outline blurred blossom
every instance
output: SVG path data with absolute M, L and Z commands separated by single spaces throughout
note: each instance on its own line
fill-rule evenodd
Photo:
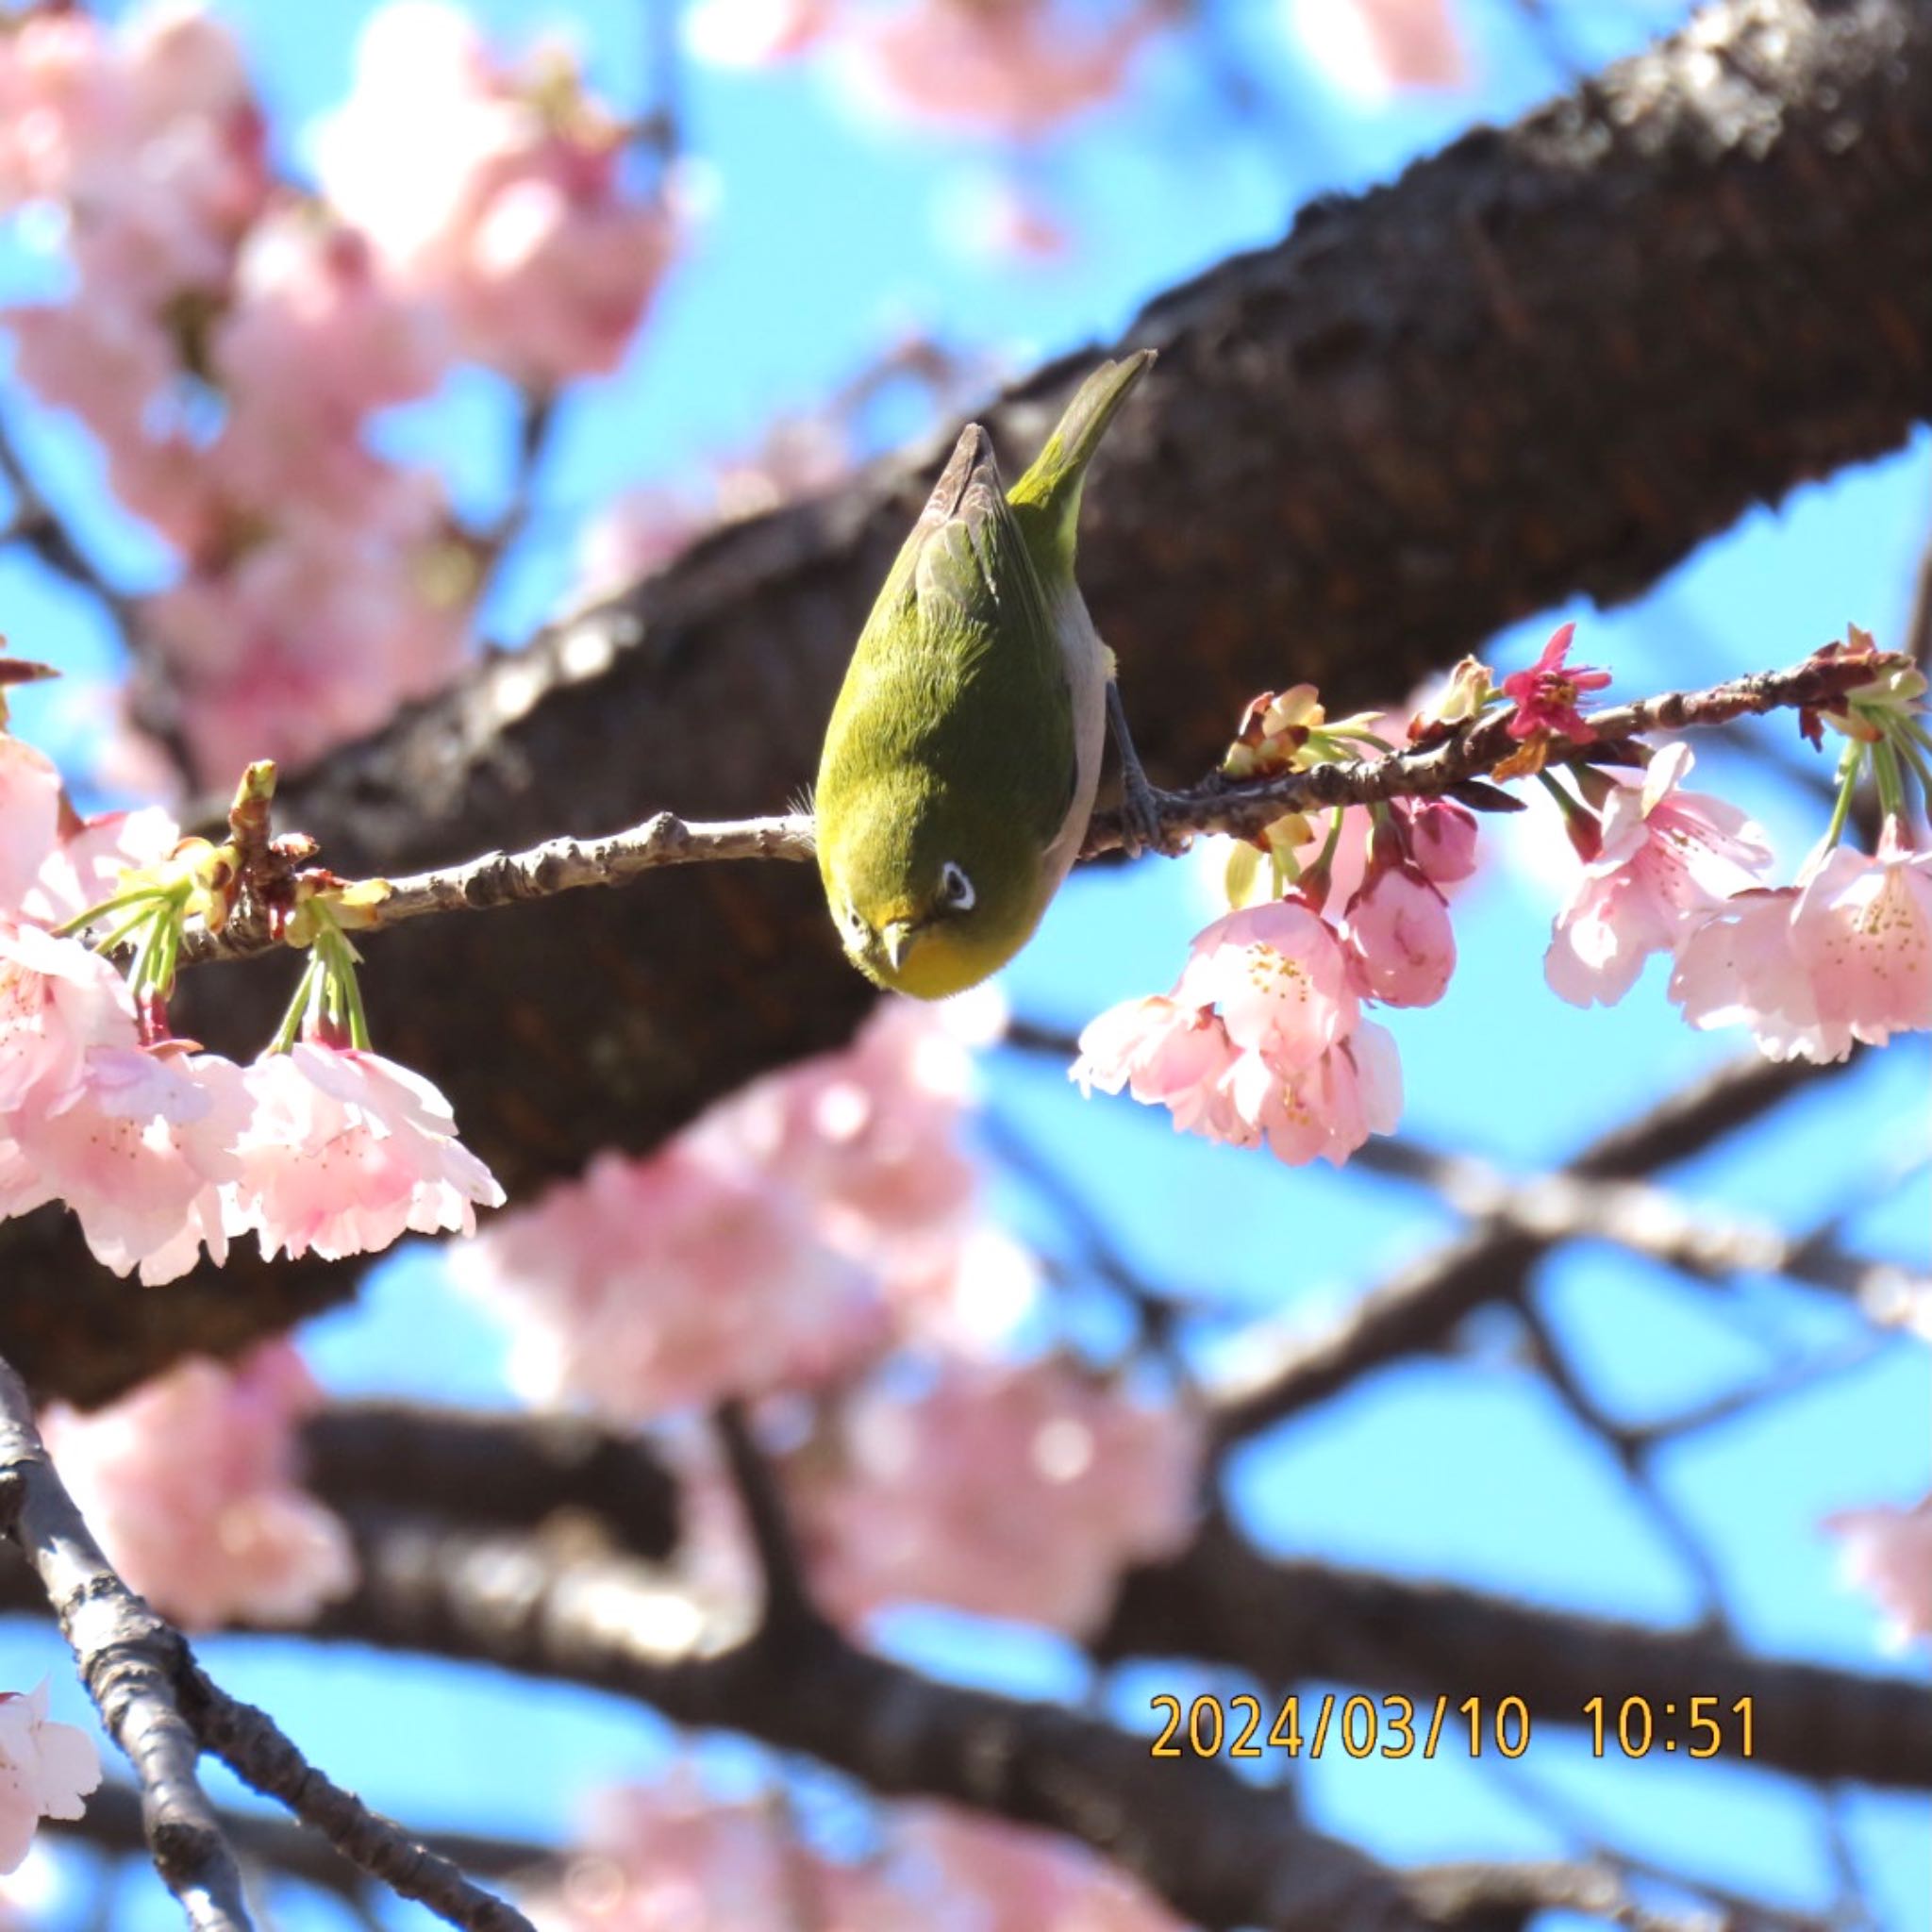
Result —
M 1084 1846 L 1041 1832 L 927 1804 L 883 1807 L 875 1854 L 858 1862 L 829 1859 L 800 1836 L 790 1807 L 780 1794 L 737 1801 L 710 1794 L 687 1762 L 655 1784 L 607 1789 L 596 1795 L 560 1878 L 525 1894 L 523 1902 L 541 1932 L 794 1932 L 807 1925 L 831 1932 L 1180 1932 L 1179 1924 L 1135 1883 Z
M 909 1391 L 877 1384 L 852 1397 L 841 1417 L 836 1445 L 816 1445 L 793 1460 L 790 1481 L 815 1588 L 834 1615 L 855 1622 L 887 1603 L 926 1601 L 989 1616 L 1041 1623 L 1077 1635 L 1104 1619 L 1123 1569 L 1174 1554 L 1191 1531 L 1203 1444 L 1195 1419 L 1174 1404 L 1142 1403 L 1117 1385 L 1055 1357 L 1020 1365 L 941 1358 L 927 1386 Z
M 579 1180 L 552 1187 L 537 1204 L 504 1215 L 450 1258 L 456 1281 L 495 1307 L 513 1332 L 512 1377 L 525 1396 L 543 1403 L 582 1400 L 617 1421 L 636 1421 L 725 1396 L 817 1382 L 872 1355 L 881 1341 L 885 1317 L 861 1271 L 818 1238 L 804 1207 L 791 1192 L 680 1139 L 640 1160 L 609 1150 L 594 1158 Z
M 1053 0 L 899 0 L 899 4 L 853 10 L 837 47 L 845 91 L 856 105 L 886 117 L 1008 140 L 1035 139 L 1121 94 L 1142 44 L 1172 19 L 1171 8 L 1158 0 L 1116 9 L 1102 21 Z
M 850 438 L 842 426 L 824 415 L 778 418 L 752 451 L 717 461 L 704 489 L 691 490 L 647 487 L 624 491 L 609 499 L 586 524 L 579 541 L 575 601 L 581 604 L 613 595 L 661 569 L 711 529 L 823 492 L 850 473 L 854 461 Z
M 1889 1619 L 1890 1640 L 1898 1648 L 1916 1639 L 1932 1637 L 1932 1494 L 1913 1507 L 1880 1506 L 1841 1511 L 1824 1519 L 1823 1528 L 1841 1541 L 1843 1568 L 1847 1581 L 1868 1593 Z
M 341 1521 L 297 1487 L 295 1429 L 323 1401 L 295 1348 L 280 1340 L 263 1345 L 232 1367 L 192 1357 L 106 1407 L 86 1414 L 54 1404 L 44 1417 L 44 1433 L 58 1472 L 110 1559 L 129 1585 L 173 1619 L 207 1628 L 235 1619 L 297 1624 L 354 1586 L 356 1569 Z
M 1398 91 L 1414 88 L 1452 89 L 1467 86 L 1473 78 L 1468 57 L 1454 17 L 1454 0 L 1286 0 L 1290 28 L 1328 80 L 1342 92 L 1366 104 L 1381 103 Z
M 698 0 L 683 15 L 682 30 L 685 48 L 699 61 L 720 67 L 759 67 L 793 58 L 812 46 L 840 19 L 840 0 Z
M 1062 261 L 1072 253 L 1074 237 L 1041 194 L 1005 175 L 974 175 L 959 178 L 942 194 L 939 217 L 943 237 L 964 256 L 1001 266 L 1041 266 Z
M 431 0 L 399 0 L 373 16 L 359 42 L 353 93 L 317 134 L 318 165 L 325 190 L 342 215 L 364 231 L 405 287 L 445 305 L 463 351 L 525 385 L 541 388 L 616 368 L 675 250 L 675 220 L 661 196 L 636 192 L 624 178 L 625 127 L 585 91 L 573 58 L 557 47 L 543 48 L 518 70 L 496 60 L 462 12 Z

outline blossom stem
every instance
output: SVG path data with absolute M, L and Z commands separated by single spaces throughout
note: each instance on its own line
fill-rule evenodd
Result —
M 271 1052 L 285 1053 L 291 1050 L 314 995 L 321 964 L 312 949 L 297 986 L 271 1045 Z
M 1932 766 L 1912 735 L 1902 733 L 1896 735 L 1893 741 L 1898 754 L 1905 761 L 1919 784 L 1923 804 L 1928 818 L 1932 818 Z
M 1829 852 L 1840 842 L 1850 814 L 1854 794 L 1863 761 L 1864 746 L 1854 741 L 1847 745 L 1840 766 L 1840 787 L 1833 812 L 1823 840 L 1821 850 Z
M 131 906 L 140 905 L 161 896 L 158 889 L 150 885 L 142 885 L 97 903 L 54 929 L 56 937 L 72 937 L 99 919 Z M 111 940 L 102 941 L 96 949 L 106 953 L 139 924 L 140 915 L 125 924 Z
M 1903 816 L 1906 808 L 1905 788 L 1899 760 L 1890 738 L 1887 735 L 1872 745 L 1873 765 L 1882 811 L 1886 816 Z

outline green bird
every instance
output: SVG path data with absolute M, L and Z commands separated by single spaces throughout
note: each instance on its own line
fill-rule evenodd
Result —
M 1096 634 L 1074 578 L 1076 525 L 1085 472 L 1117 410 L 1156 357 L 1146 349 L 1091 373 L 1032 465 L 1008 492 L 1003 488 L 987 431 L 968 425 L 895 563 L 858 640 L 826 732 L 814 794 L 818 858 L 831 913 L 848 958 L 879 986 L 929 1000 L 960 991 L 994 973 L 1025 944 L 1079 852 L 1093 807 L 1109 718 L 1121 754 L 1129 819 L 1143 844 L 1156 840 L 1158 810 L 1127 735 L 1111 653 Z

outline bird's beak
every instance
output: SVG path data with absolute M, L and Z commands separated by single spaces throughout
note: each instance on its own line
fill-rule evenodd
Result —
M 888 923 L 880 934 L 884 950 L 892 971 L 896 973 L 902 969 L 906 955 L 916 934 L 917 923 L 909 920 L 900 920 Z

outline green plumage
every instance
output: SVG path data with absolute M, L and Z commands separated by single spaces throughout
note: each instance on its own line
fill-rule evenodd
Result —
M 1091 805 L 1108 656 L 1088 622 L 1073 575 L 1074 528 L 1084 469 L 1120 402 L 1152 357 L 1146 353 L 1092 375 L 1008 500 L 985 430 L 968 426 L 899 556 L 858 641 L 827 730 L 815 793 L 820 863 L 834 918 L 854 961 L 880 982 L 928 997 L 958 990 L 995 970 L 1028 938 L 1066 870 L 1070 813 L 1081 807 L 1075 846 Z

